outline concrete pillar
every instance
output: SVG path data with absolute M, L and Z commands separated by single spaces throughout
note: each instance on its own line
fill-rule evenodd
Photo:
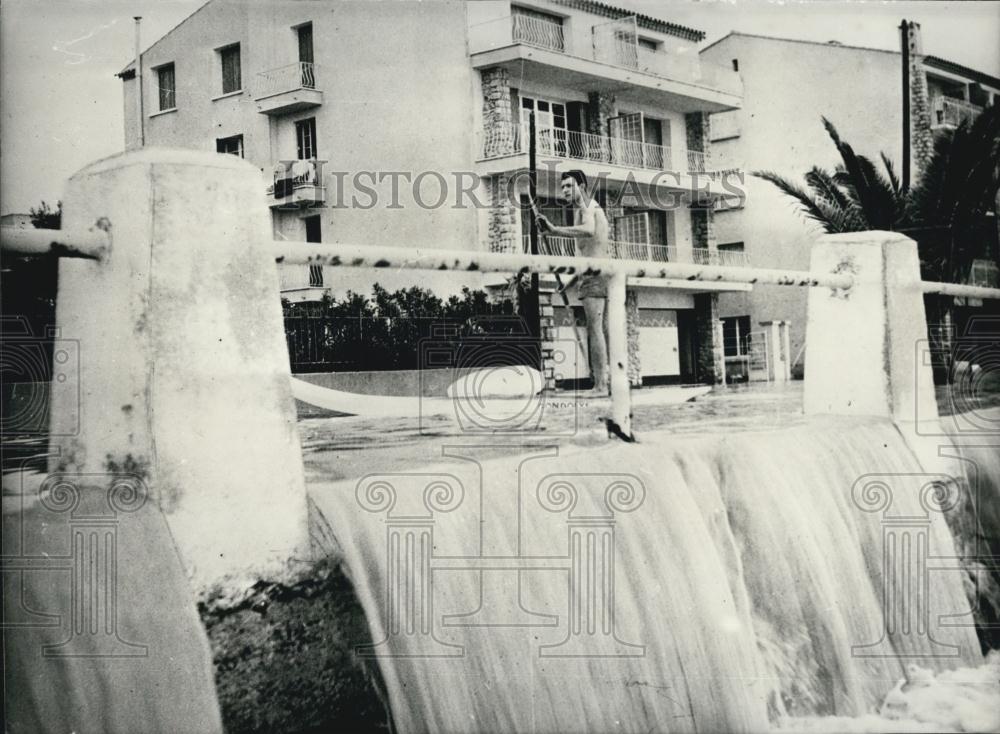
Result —
M 876 231 L 822 236 L 812 248 L 811 271 L 815 273 L 852 273 L 856 283 L 849 291 L 832 291 L 827 288 L 811 287 L 808 299 L 807 341 L 809 353 L 804 392 L 804 409 L 807 414 L 877 415 L 907 422 L 937 420 L 923 296 L 919 288 L 920 273 L 916 242 L 898 233 Z
M 165 515 L 187 571 L 199 592 L 216 585 L 238 588 L 261 578 L 278 579 L 309 554 L 306 496 L 275 267 L 269 248 L 271 229 L 260 171 L 234 156 L 147 147 L 93 163 L 70 178 L 64 200 L 63 227 L 74 230 L 90 228 L 97 221 L 111 233 L 111 254 L 102 262 L 63 259 L 60 263 L 57 319 L 62 338 L 77 343 L 80 357 L 65 381 L 52 383 L 50 471 L 92 474 L 124 472 L 142 476 Z
M 606 307 L 610 388 L 612 403 L 612 419 L 625 437 L 632 437 L 630 387 L 628 373 L 628 352 L 626 294 L 626 276 L 616 272 L 608 278 L 607 303 Z
M 791 380 L 789 332 L 789 323 L 781 320 L 760 322 L 766 334 L 768 369 L 769 373 L 768 380 L 775 382 L 787 382 Z

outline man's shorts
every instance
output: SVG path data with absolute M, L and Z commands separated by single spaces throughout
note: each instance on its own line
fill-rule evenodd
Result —
M 581 299 L 588 298 L 607 298 L 607 287 L 606 280 L 603 276 L 583 274 L 578 277 L 578 294 Z

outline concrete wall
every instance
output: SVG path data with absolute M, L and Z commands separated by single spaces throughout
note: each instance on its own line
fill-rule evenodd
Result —
M 800 177 L 814 165 L 832 170 L 840 159 L 819 118 L 826 116 L 857 152 L 875 159 L 884 150 L 899 167 L 902 157 L 900 56 L 894 53 L 829 45 L 732 35 L 704 51 L 701 56 L 719 64 L 731 65 L 732 59 L 738 59 L 745 90 L 743 109 L 724 114 L 738 118 L 739 137 L 713 142 L 713 158 L 742 162 L 746 175 L 747 202 L 744 209 L 715 214 L 714 225 L 717 243 L 743 241 L 753 267 L 809 269 L 810 245 L 822 230 L 805 219 L 790 200 L 770 184 L 749 175 L 752 170 L 771 170 L 804 183 Z M 774 286 L 755 286 L 753 293 L 720 295 L 720 317 L 750 314 L 755 331 L 761 321 L 784 319 L 790 321 L 791 357 L 797 356 L 805 338 L 806 294 L 803 289 Z

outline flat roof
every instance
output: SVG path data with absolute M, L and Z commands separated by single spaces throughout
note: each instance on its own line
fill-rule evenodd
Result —
M 738 31 L 733 31 L 706 46 L 700 51 L 704 51 L 727 39 L 735 36 L 765 40 L 808 44 L 816 46 L 839 48 L 900 55 L 900 51 L 844 44 L 836 41 L 823 42 L 804 39 L 789 38 L 747 33 Z M 1000 89 L 1000 78 L 933 55 L 923 55 L 923 61 L 926 66 L 968 78 L 996 89 Z

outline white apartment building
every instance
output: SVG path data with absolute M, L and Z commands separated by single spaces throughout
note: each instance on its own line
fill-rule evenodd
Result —
M 822 233 L 819 227 L 806 220 L 792 201 L 771 184 L 748 174 L 766 169 L 798 181 L 814 165 L 831 171 L 841 160 L 820 119 L 825 115 L 857 153 L 875 160 L 885 151 L 899 172 L 902 166 L 902 56 L 900 52 L 761 36 L 733 32 L 701 51 L 702 59 L 738 69 L 746 89 L 742 108 L 714 115 L 711 122 L 712 155 L 722 166 L 738 160 L 747 173 L 745 206 L 718 211 L 713 225 L 720 248 L 744 251 L 756 267 L 808 269 L 811 243 Z M 910 31 L 911 176 L 915 182 L 933 147 L 933 135 L 1000 99 L 1000 78 L 923 53 L 918 26 Z M 805 336 L 807 294 L 801 290 L 759 285 L 751 292 L 720 296 L 726 357 L 731 377 L 740 373 L 746 360 L 746 334 L 776 321 L 790 322 L 790 356 L 797 374 L 809 356 Z M 983 252 L 978 284 L 995 284 L 997 252 Z
M 745 255 L 717 250 L 712 228 L 714 203 L 731 193 L 708 147 L 708 114 L 739 109 L 743 88 L 738 74 L 700 59 L 696 48 L 702 32 L 591 0 L 292 1 L 261 3 L 212 0 L 142 53 L 141 114 L 135 63 L 123 70 L 126 144 L 190 147 L 240 155 L 264 171 L 275 237 L 298 241 L 508 251 L 527 248 L 529 113 L 534 113 L 540 206 L 554 219 L 568 215 L 555 201 L 560 173 L 571 168 L 584 170 L 613 227 L 610 256 L 657 261 L 746 263 Z M 745 288 L 636 279 L 629 284 L 634 323 L 631 346 L 645 379 L 715 381 L 721 368 L 721 343 L 714 325 L 718 292 Z M 389 288 L 421 285 L 444 297 L 466 286 L 490 289 L 498 281 L 478 274 L 369 272 L 282 266 L 282 296 L 294 302 L 349 290 L 368 294 L 374 280 Z M 578 304 L 571 286 L 567 310 L 546 282 L 543 297 L 549 338 L 571 339 L 572 311 Z M 571 241 L 545 237 L 541 250 L 570 253 Z

